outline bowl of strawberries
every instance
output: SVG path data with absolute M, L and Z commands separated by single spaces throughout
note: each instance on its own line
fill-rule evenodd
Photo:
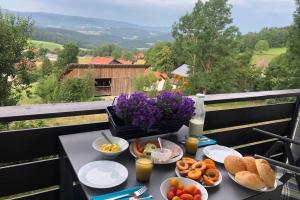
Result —
M 206 189 L 199 183 L 193 180 L 186 178 L 173 177 L 167 179 L 161 183 L 160 190 L 164 200 L 207 200 L 208 198 L 208 194 Z

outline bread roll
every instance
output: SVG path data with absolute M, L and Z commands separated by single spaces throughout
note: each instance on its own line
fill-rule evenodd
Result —
M 258 172 L 258 173 L 260 177 L 268 188 L 273 188 L 274 186 L 276 177 L 274 172 L 270 165 L 269 165 L 268 161 L 267 161 L 263 159 L 256 159 L 255 161 Z
M 239 171 L 235 176 L 236 181 L 240 184 L 250 189 L 257 190 L 259 190 L 265 187 L 265 185 L 258 175 L 254 173 L 252 173 L 248 171 Z
M 243 157 L 243 159 L 246 165 L 247 171 L 249 171 L 258 175 L 257 166 L 256 168 L 255 158 L 254 158 L 250 156 L 245 156 L 247 157 Z
M 232 155 L 230 155 L 226 157 L 224 161 L 224 165 L 226 169 L 230 174 L 234 175 L 238 172 L 242 171 L 246 171 L 247 169 L 246 165 L 243 159 L 239 157 Z

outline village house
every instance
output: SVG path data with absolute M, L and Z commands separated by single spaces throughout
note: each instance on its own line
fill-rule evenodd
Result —
M 175 89 L 179 88 L 177 87 L 181 85 L 183 85 L 181 86 L 187 85 L 188 78 L 189 76 L 189 72 L 191 68 L 192 67 L 186 64 L 184 64 L 182 65 L 170 73 L 173 75 L 172 82 L 174 90 Z
M 72 64 L 68 65 L 66 69 L 62 75 L 62 78 L 66 77 L 71 78 L 83 78 L 87 75 L 90 74 L 95 81 L 96 96 L 117 96 L 123 93 L 130 93 L 134 92 L 133 87 L 133 78 L 144 74 L 145 70 L 151 66 L 149 65 L 125 64 L 113 63 L 116 61 L 112 60 L 113 64 Z
M 133 62 L 121 59 L 115 59 L 111 57 L 95 57 L 90 60 L 89 64 L 124 64 L 128 65 L 133 64 Z

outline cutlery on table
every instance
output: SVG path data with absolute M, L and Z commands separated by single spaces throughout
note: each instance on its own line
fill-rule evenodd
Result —
M 158 137 L 158 141 L 160 146 L 160 151 L 163 152 L 163 150 L 162 141 L 160 137 Z
M 206 141 L 210 141 L 210 139 L 208 138 L 200 138 L 199 142 L 200 141 L 201 142 Z
M 101 135 L 111 144 L 113 144 L 111 140 L 109 138 L 109 136 L 108 138 L 104 132 L 101 132 Z
M 116 200 L 126 197 L 138 197 L 140 196 L 147 191 L 148 188 L 145 186 L 143 186 L 143 187 L 136 191 L 132 193 L 121 195 L 119 195 L 119 196 L 107 199 L 105 200 Z
M 153 197 L 151 196 L 153 195 L 151 195 L 144 197 L 139 197 L 141 198 L 137 197 L 139 198 L 133 197 L 129 198 L 129 200 L 145 200 Z

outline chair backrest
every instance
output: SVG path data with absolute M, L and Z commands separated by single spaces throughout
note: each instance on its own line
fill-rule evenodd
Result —
M 296 165 L 300 167 L 300 145 L 292 145 L 291 147 L 293 155 L 296 161 Z M 299 112 L 297 120 L 297 124 L 295 128 L 293 139 L 297 141 L 300 141 L 300 112 Z

